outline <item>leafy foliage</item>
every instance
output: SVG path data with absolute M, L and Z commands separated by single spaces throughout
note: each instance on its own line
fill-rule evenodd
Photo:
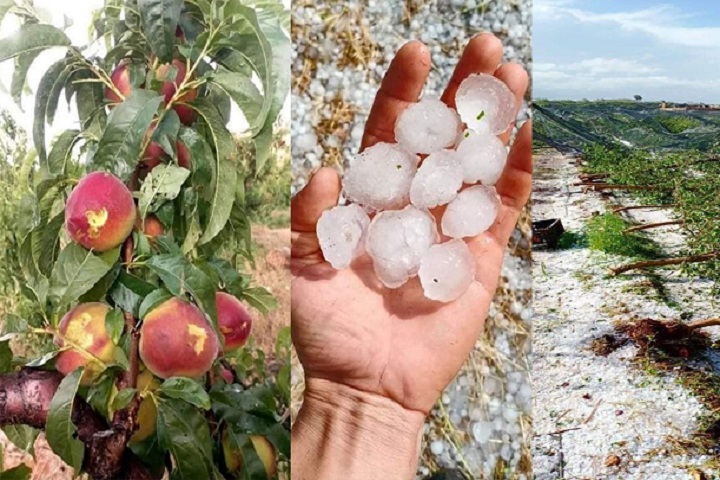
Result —
M 218 453 L 223 448 L 217 420 L 237 439 L 264 434 L 279 453 L 279 462 L 289 468 L 289 427 L 285 416 L 289 401 L 289 334 L 283 336 L 273 357 L 279 369 L 266 368 L 266 358 L 251 347 L 220 355 L 205 379 L 170 377 L 152 391 L 116 387 L 116 382 L 139 358 L 130 358 L 132 337 L 124 322 L 128 313 L 139 321 L 164 301 L 176 295 L 198 306 L 221 340 L 214 295 L 223 289 L 265 314 L 274 305 L 271 294 L 240 271 L 239 256 L 251 257 L 250 222 L 244 198 L 246 182 L 277 163 L 269 162 L 275 122 L 289 90 L 289 14 L 279 1 L 246 2 L 238 0 L 108 0 L 93 16 L 90 45 L 73 45 L 61 29 L 43 23 L 31 8 L 1 0 L 0 17 L 16 13 L 22 24 L 16 35 L 0 40 L 0 61 L 14 61 L 12 95 L 19 104 L 31 65 L 43 50 L 63 47 L 66 55 L 47 69 L 36 90 L 32 138 L 37 153 L 26 154 L 22 133 L 4 113 L 6 138 L 0 138 L 0 174 L 10 187 L 0 203 L 1 247 L 7 254 L 0 268 L 1 289 L 22 292 L 26 300 L 4 322 L 0 344 L 0 366 L 5 372 L 19 365 L 53 367 L 57 355 L 69 348 L 101 365 L 98 374 L 87 378 L 79 368 L 65 377 L 51 404 L 46 431 L 52 449 L 79 472 L 85 453 L 72 422 L 73 401 L 80 396 L 109 421 L 114 412 L 128 407 L 137 396 L 157 406 L 156 430 L 147 440 L 129 447 L 145 464 L 162 469 L 171 464 L 171 478 L 238 478 L 257 480 L 268 478 L 251 442 L 244 442 L 241 451 L 247 462 L 243 470 L 231 474 Z M 95 171 L 108 172 L 121 179 L 133 193 L 139 216 L 134 231 L 124 244 L 105 252 L 88 250 L 74 242 L 63 226 L 68 198 L 81 179 Z M 96 356 L 61 335 L 60 319 L 78 303 L 100 301 L 111 307 L 103 325 L 116 348 L 111 361 Z M 64 131 L 48 145 L 47 124 L 53 124 L 61 96 L 76 105 L 81 128 Z M 228 127 L 233 102 L 245 114 L 253 147 L 251 155 L 241 158 Z M 41 337 L 43 346 L 29 358 L 11 358 L 10 339 Z M 4 427 L 11 439 L 34 438 L 35 433 L 14 426 Z M 161 234 L 150 234 L 144 222 L 152 218 L 159 222 Z M 217 252 L 234 252 L 230 261 L 217 258 Z M 234 378 L 231 383 L 220 372 L 230 369 Z M 243 362 L 247 355 L 255 359 L 251 366 Z M 87 56 L 101 46 L 102 55 Z

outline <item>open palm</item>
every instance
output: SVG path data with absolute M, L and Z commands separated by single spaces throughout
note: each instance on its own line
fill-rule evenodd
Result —
M 320 169 L 292 203 L 292 335 L 310 389 L 313 381 L 329 381 L 388 398 L 407 409 L 427 413 L 443 390 L 459 370 L 481 332 L 498 282 L 504 250 L 531 189 L 531 131 L 529 121 L 521 130 L 511 150 L 506 168 L 496 186 L 502 205 L 497 220 L 488 232 L 466 240 L 477 261 L 476 280 L 462 297 L 449 304 L 427 300 L 416 277 L 399 289 L 385 289 L 377 279 L 368 255 L 361 257 L 348 269 L 337 271 L 323 260 L 316 233 L 316 224 L 323 211 L 337 204 L 340 191 L 340 181 L 336 172 L 328 168 Z M 429 49 L 419 42 L 410 42 L 398 52 L 384 79 L 367 122 L 362 149 L 379 142 L 394 142 L 394 127 L 397 117 L 409 104 L 418 100 L 430 69 Z M 501 64 L 502 45 L 493 35 L 481 34 L 468 44 L 441 99 L 453 108 L 455 93 L 462 79 L 473 73 L 489 73 L 504 81 L 515 94 L 519 108 L 529 82 L 525 70 L 517 64 Z M 501 137 L 507 142 L 511 130 Z

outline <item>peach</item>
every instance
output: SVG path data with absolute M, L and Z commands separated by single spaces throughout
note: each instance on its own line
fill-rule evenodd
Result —
M 235 297 L 224 292 L 218 292 L 216 295 L 216 302 L 219 328 L 224 337 L 225 341 L 224 351 L 228 352 L 241 347 L 246 343 L 251 331 L 252 323 L 252 319 L 248 311 L 242 303 Z
M 66 230 L 73 240 L 86 248 L 102 252 L 110 250 L 122 244 L 131 233 L 136 217 L 136 207 L 131 193 L 121 180 L 111 174 L 103 172 L 94 172 L 82 178 L 70 194 L 65 209 L 65 218 Z
M 190 169 L 191 159 L 191 155 L 189 150 L 183 142 L 179 141 L 176 143 L 177 149 L 178 165 L 183 168 Z
M 257 435 L 250 435 L 250 438 L 257 454 L 264 465 L 268 480 L 269 480 L 277 473 L 277 456 L 274 446 L 265 437 Z M 230 444 L 227 430 L 225 430 L 222 439 L 224 459 L 227 468 L 230 473 L 236 472 L 242 469 L 243 465 L 243 460 L 240 452 L 233 448 Z
M 224 367 L 220 367 L 220 376 L 226 383 L 230 384 L 234 383 L 234 376 L 231 370 L 228 369 Z
M 136 443 L 141 442 L 155 433 L 157 420 L 157 408 L 155 403 L 152 398 L 145 397 L 141 402 L 139 407 L 137 420 L 138 428 L 134 433 L 130 439 L 131 442 Z M 160 382 L 157 381 L 150 371 L 146 370 L 138 375 L 136 389 L 141 393 L 153 391 L 160 387 Z
M 127 98 L 133 91 L 133 87 L 130 78 L 130 74 L 128 64 L 127 62 L 121 62 L 112 73 L 110 79 L 119 92 L 123 94 L 123 96 Z M 117 93 L 108 87 L 105 87 L 105 98 L 111 103 L 110 107 L 111 109 L 115 104 L 122 103 L 123 99 L 118 96 Z
M 143 178 L 158 165 L 163 162 L 163 160 L 167 155 L 158 142 L 150 142 L 147 147 L 143 155 L 142 164 L 141 178 Z M 184 168 L 190 169 L 190 152 L 186 145 L 181 141 L 177 141 L 176 145 L 178 165 Z M 147 141 L 153 135 L 157 125 L 157 120 L 153 120 L 146 134 L 145 140 Z
M 151 239 L 153 239 L 164 234 L 165 233 L 165 229 L 163 225 L 155 215 L 151 214 L 146 217 L 143 223 L 139 214 L 135 224 L 135 228 L 139 231 L 143 232 L 145 235 Z
M 196 306 L 182 299 L 176 297 L 164 302 L 145 316 L 140 333 L 139 353 L 141 358 L 149 370 L 157 376 L 164 379 L 175 376 L 195 378 L 200 377 L 210 370 L 219 350 L 219 341 L 217 335 L 201 310 Z
M 56 361 L 56 369 L 66 376 L 79 367 L 85 366 L 85 371 L 81 380 L 83 385 L 89 385 L 104 369 L 104 364 L 113 362 L 115 346 L 105 327 L 105 319 L 110 307 L 102 303 L 94 302 L 77 305 L 62 318 L 58 328 L 59 335 L 55 339 L 55 343 L 60 347 L 70 347 L 58 355 Z
M 177 71 L 174 81 L 165 81 L 160 91 L 164 95 L 166 103 L 171 101 L 175 95 L 179 86 L 184 82 L 187 74 L 187 67 L 186 62 L 180 59 L 175 59 L 169 64 L 164 64 L 158 67 L 156 71 L 156 78 L 163 79 L 168 77 L 173 66 Z M 186 125 L 191 125 L 195 119 L 195 111 L 186 105 L 174 105 L 174 109 L 180 118 L 181 122 Z M 177 103 L 187 103 L 197 98 L 198 94 L 197 89 L 193 89 L 176 100 Z

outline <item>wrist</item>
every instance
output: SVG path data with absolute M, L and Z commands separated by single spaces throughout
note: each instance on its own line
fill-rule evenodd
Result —
M 307 378 L 304 404 L 292 429 L 293 480 L 333 480 L 340 478 L 347 480 L 365 480 L 369 478 L 380 480 L 409 480 L 415 476 L 421 434 L 425 415 L 420 412 L 406 409 L 390 399 L 325 380 Z

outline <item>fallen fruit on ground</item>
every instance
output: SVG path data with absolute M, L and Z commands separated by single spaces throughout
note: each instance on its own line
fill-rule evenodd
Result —
M 141 402 L 139 407 L 137 420 L 138 428 L 129 440 L 135 443 L 141 442 L 155 433 L 157 420 L 157 408 L 155 403 L 152 398 L 146 397 Z M 148 369 L 138 375 L 136 388 L 139 394 L 156 390 L 161 384 Z
M 67 232 L 73 240 L 86 248 L 102 252 L 110 250 L 122 244 L 131 233 L 137 215 L 135 203 L 131 193 L 128 189 L 118 178 L 111 174 L 103 172 L 94 172 L 81 179 L 68 198 L 65 210 L 65 223 Z
M 55 339 L 56 346 L 69 348 L 60 353 L 56 360 L 56 369 L 64 375 L 68 375 L 79 367 L 86 367 L 82 379 L 82 384 L 88 385 L 105 369 L 105 365 L 113 360 L 115 347 L 105 327 L 105 318 L 111 307 L 103 303 L 93 302 L 78 305 L 67 313 L 62 319 L 58 328 L 59 335 Z
M 230 352 L 245 345 L 250 334 L 252 325 L 252 318 L 246 308 L 236 297 L 224 292 L 218 292 L 216 295 L 216 302 L 219 328 L 224 337 L 225 341 L 224 352 Z
M 148 369 L 157 376 L 164 379 L 175 376 L 194 378 L 200 377 L 209 371 L 218 353 L 219 345 L 217 335 L 201 310 L 194 304 L 176 297 L 166 301 L 146 315 L 141 326 L 139 349 L 140 357 Z
M 270 479 L 277 473 L 277 455 L 274 447 L 265 437 L 257 435 L 250 435 L 250 439 L 256 452 L 264 465 L 268 480 Z M 243 459 L 239 451 L 231 447 L 228 436 L 227 429 L 224 433 L 222 443 L 225 462 L 227 468 L 230 473 L 234 473 L 240 471 L 243 466 Z

